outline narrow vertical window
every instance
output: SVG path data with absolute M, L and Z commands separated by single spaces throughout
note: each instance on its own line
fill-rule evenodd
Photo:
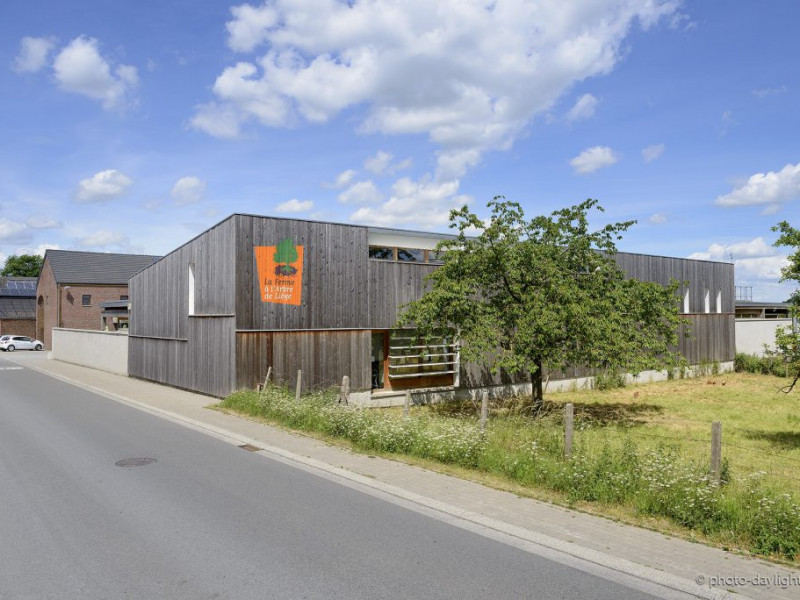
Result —
M 704 295 L 704 311 L 705 313 L 709 313 L 711 312 L 710 307 L 710 291 L 706 288 Z
M 718 313 L 722 313 L 722 303 L 721 290 L 718 290 L 716 296 L 716 312 Z
M 188 315 L 195 315 L 195 279 L 194 264 L 190 262 L 189 266 L 188 277 Z
M 684 294 L 683 303 L 683 313 L 688 314 L 690 311 L 689 290 L 689 288 L 687 287 Z

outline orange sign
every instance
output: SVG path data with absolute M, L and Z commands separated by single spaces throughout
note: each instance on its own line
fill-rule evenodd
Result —
M 275 246 L 258 246 L 254 247 L 261 298 L 263 302 L 297 305 L 301 304 L 303 265 L 303 246 L 295 246 L 293 241 L 289 238 L 280 242 Z

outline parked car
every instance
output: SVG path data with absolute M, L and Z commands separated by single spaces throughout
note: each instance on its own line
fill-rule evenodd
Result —
M 6 351 L 25 350 L 32 350 L 39 351 L 43 349 L 43 342 L 24 336 L 15 336 L 11 335 L 0 338 L 0 350 Z

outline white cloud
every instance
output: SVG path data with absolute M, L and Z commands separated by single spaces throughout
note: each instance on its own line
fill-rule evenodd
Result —
M 729 262 L 733 260 L 737 281 L 746 280 L 780 280 L 780 271 L 787 263 L 787 257 L 780 254 L 775 247 L 769 244 L 761 237 L 757 237 L 751 240 L 729 244 L 712 243 L 706 251 L 693 253 L 688 258 L 695 259 Z
M 727 195 L 719 196 L 716 200 L 716 204 L 723 206 L 738 206 L 767 204 L 772 205 L 781 204 L 800 197 L 800 163 L 795 165 L 787 164 L 780 172 L 757 173 L 753 175 L 744 183 Z
M 43 243 L 38 245 L 34 247 L 22 247 L 18 248 L 15 254 L 20 255 L 24 254 L 33 255 L 44 256 L 46 250 L 51 249 L 57 250 L 61 247 L 57 244 L 47 243 Z
M 383 198 L 383 196 L 374 183 L 370 180 L 357 182 L 338 195 L 338 200 L 345 204 L 368 204 L 380 202 Z
M 307 212 L 313 209 L 314 203 L 310 200 L 291 199 L 276 206 L 276 212 L 281 213 L 298 213 Z
M 130 245 L 128 236 L 124 233 L 105 230 L 101 230 L 81 238 L 77 242 L 80 246 L 88 248 L 128 248 Z
M 666 222 L 668 218 L 666 213 L 660 212 L 662 213 L 656 213 L 649 217 L 648 220 L 651 224 L 662 224 Z
M 133 182 L 129 177 L 117 170 L 113 169 L 109 169 L 97 173 L 91 177 L 80 181 L 76 197 L 76 201 L 80 203 L 90 203 L 108 201 L 123 195 L 132 184 Z
M 411 167 L 412 163 L 412 159 L 408 158 L 404 160 L 392 163 L 393 155 L 380 149 L 375 156 L 367 158 L 364 162 L 364 168 L 369 171 L 377 175 L 391 175 L 397 172 Z
M 613 165 L 619 160 L 619 156 L 608 146 L 596 146 L 585 150 L 575 157 L 569 163 L 577 174 L 589 174 L 606 167 Z
M 245 4 L 232 8 L 232 19 L 227 25 L 229 47 L 240 52 L 260 52 L 224 69 L 213 84 L 214 101 L 199 107 L 190 125 L 218 137 L 236 137 L 249 122 L 271 127 L 295 125 L 299 122 L 324 123 L 345 109 L 356 108 L 360 132 L 387 134 L 425 134 L 437 147 L 437 176 L 440 181 L 460 177 L 488 151 L 509 149 L 534 116 L 544 113 L 577 82 L 612 71 L 622 55 L 623 42 L 635 25 L 645 29 L 676 12 L 679 1 L 590 0 L 570 2 L 559 0 L 493 2 L 454 0 L 372 0 L 295 2 L 276 0 L 260 7 Z
M 135 67 L 127 65 L 119 65 L 112 71 L 111 65 L 99 53 L 97 40 L 92 38 L 78 37 L 71 41 L 56 57 L 53 66 L 56 80 L 61 88 L 67 91 L 80 94 L 101 102 L 105 109 L 117 108 L 125 105 L 132 91 L 138 84 L 138 73 Z
M 783 85 L 778 87 L 769 87 L 757 89 L 752 90 L 752 94 L 760 99 L 770 96 L 782 94 L 787 92 L 788 90 L 787 86 Z
M 229 34 L 228 44 L 231 49 L 238 52 L 249 52 L 262 43 L 268 38 L 268 32 L 277 22 L 278 14 L 275 9 L 265 4 L 258 8 L 245 4 L 238 6 L 231 7 L 230 11 L 235 20 L 226 23 L 226 28 Z
M 721 123 L 719 131 L 721 136 L 725 136 L 732 128 L 739 124 L 734 117 L 732 111 L 727 110 L 723 112 L 721 119 Z
M 572 109 L 567 113 L 566 117 L 568 121 L 573 122 L 579 120 L 587 119 L 593 116 L 599 102 L 597 98 L 591 94 L 583 94 L 576 102 Z
M 409 178 L 402 178 L 393 185 L 391 198 L 379 206 L 362 207 L 350 216 L 351 220 L 360 223 L 384 226 L 414 226 L 428 229 L 448 223 L 450 210 L 472 202 L 470 196 L 458 195 L 459 181 L 442 182 L 425 180 L 414 181 Z
M 206 187 L 206 183 L 194 176 L 186 176 L 179 179 L 174 185 L 171 191 L 171 194 L 177 206 L 184 206 L 197 203 L 201 201 L 205 192 Z
M 37 214 L 30 217 L 26 220 L 27 227 L 34 229 L 55 229 L 60 228 L 64 225 L 62 222 L 46 215 Z
M 0 241 L 8 242 L 11 241 L 18 241 L 28 236 L 27 228 L 24 224 L 15 222 L 5 218 L 0 218 Z
M 49 53 L 55 45 L 54 39 L 41 37 L 39 38 L 29 37 L 25 37 L 21 39 L 20 47 L 20 51 L 14 62 L 14 70 L 18 72 L 37 72 L 46 66 Z
M 349 185 L 352 181 L 356 174 L 356 170 L 349 169 L 342 172 L 337 176 L 336 180 L 332 183 L 322 183 L 323 187 L 338 189 L 344 188 Z
M 654 161 L 662 156 L 665 150 L 665 144 L 657 144 L 645 147 L 641 152 L 643 159 L 645 163 L 650 163 Z

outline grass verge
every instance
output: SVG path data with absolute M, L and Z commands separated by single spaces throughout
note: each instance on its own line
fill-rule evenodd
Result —
M 261 393 L 245 390 L 234 393 L 221 403 L 221 408 L 259 417 L 294 429 L 349 442 L 355 449 L 440 463 L 454 469 L 483 475 L 522 489 L 545 492 L 550 498 L 629 521 L 668 524 L 725 548 L 737 548 L 765 556 L 794 561 L 800 552 L 800 507 L 792 474 L 796 448 L 781 447 L 780 433 L 798 412 L 797 400 L 775 397 L 776 382 L 763 376 L 735 374 L 699 380 L 683 380 L 604 392 L 595 391 L 553 395 L 544 414 L 532 419 L 508 404 L 493 405 L 489 429 L 484 433 L 478 431 L 476 409 L 469 403 L 416 407 L 407 419 L 397 410 L 363 410 L 335 404 L 333 393 L 321 392 L 305 396 L 298 402 L 288 390 L 271 386 Z M 727 462 L 721 485 L 708 477 L 707 452 L 700 449 L 712 419 L 722 419 L 728 446 L 723 447 Z M 563 426 L 561 403 L 574 402 L 576 409 L 576 445 L 572 460 L 563 458 Z M 746 444 L 754 452 L 774 450 L 774 465 L 767 470 L 745 452 L 735 452 Z M 764 411 L 760 403 L 770 399 L 773 411 Z

